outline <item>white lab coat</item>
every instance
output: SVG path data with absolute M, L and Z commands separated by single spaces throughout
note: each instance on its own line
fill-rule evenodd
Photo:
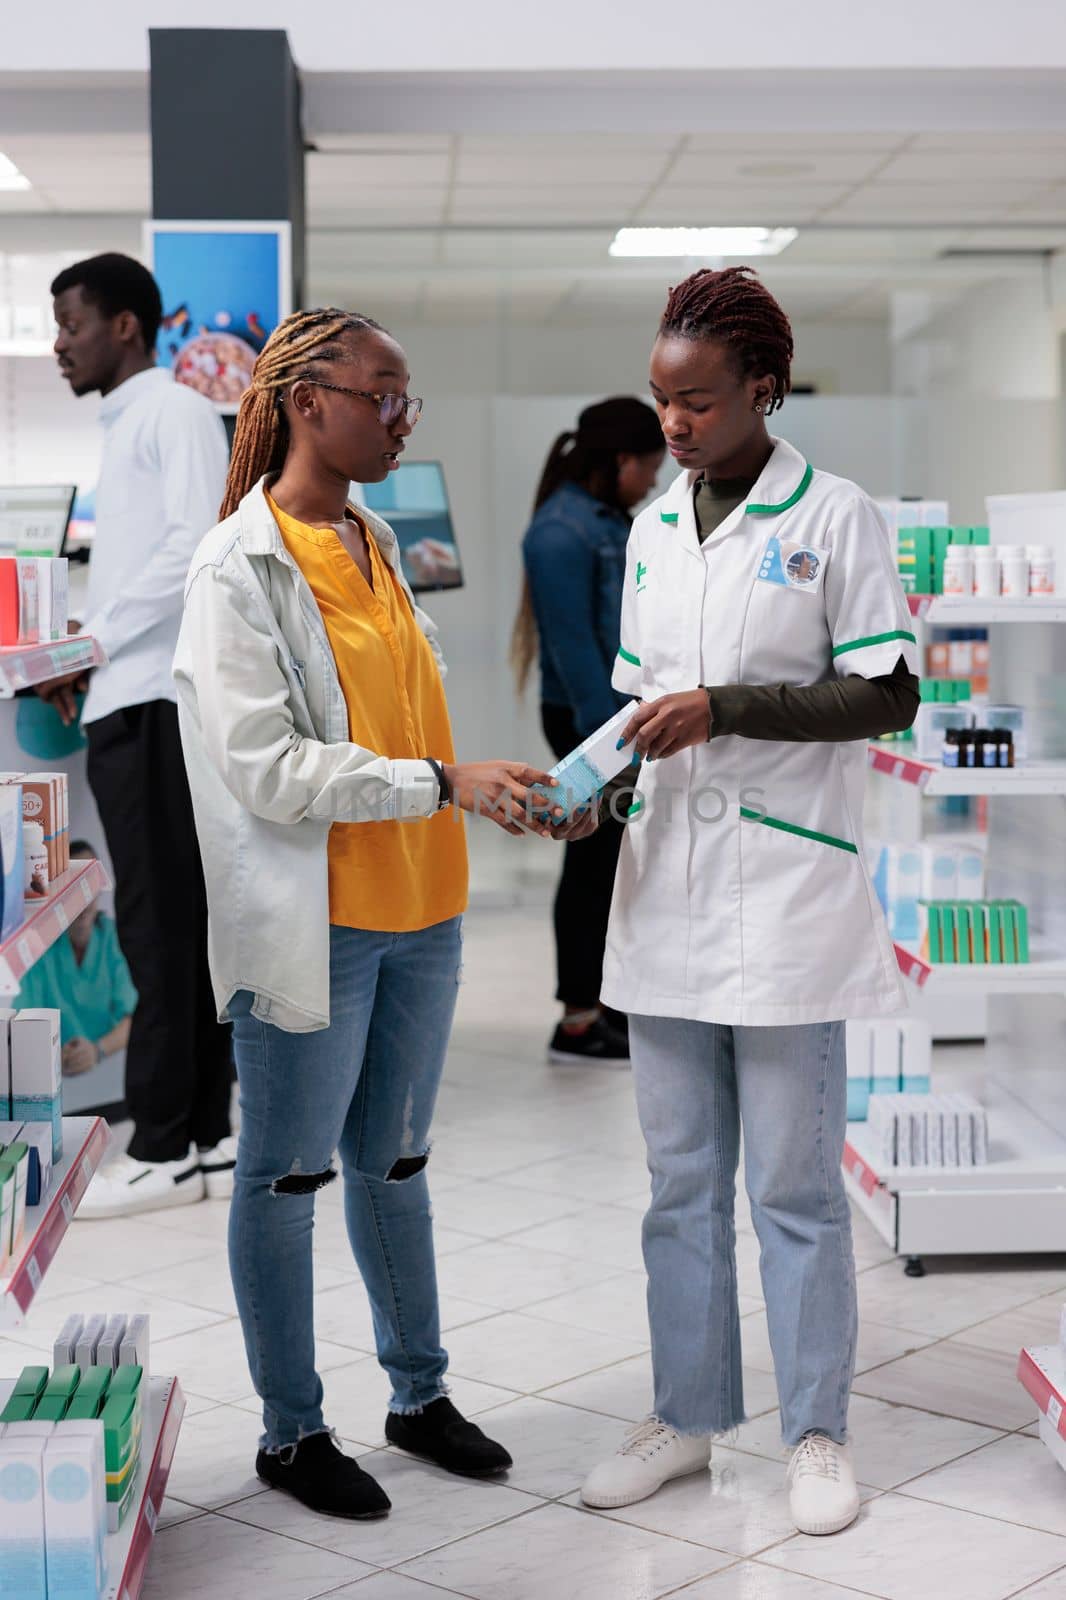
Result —
M 866 743 L 787 743 L 726 735 L 641 769 L 641 805 L 626 829 L 611 913 L 602 993 L 605 1003 L 624 1012 L 738 1025 L 789 1025 L 896 1012 L 906 1004 L 893 949 L 865 864 L 861 837 Z M 848 481 L 812 469 L 790 444 L 775 439 L 774 451 L 749 498 L 700 546 L 694 514 L 694 473 L 685 473 L 635 521 L 628 546 L 620 652 L 612 680 L 617 690 L 649 701 L 672 692 L 733 683 L 806 685 L 855 673 L 870 678 L 890 673 L 902 653 L 911 672 L 919 672 L 913 626 L 893 561 L 886 525 L 866 493 Z

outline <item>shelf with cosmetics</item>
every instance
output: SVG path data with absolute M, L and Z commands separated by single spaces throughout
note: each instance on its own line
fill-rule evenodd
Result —
M 106 656 L 96 639 L 87 634 L 70 636 L 60 640 L 0 647 L 0 698 L 9 698 L 21 689 L 36 688 L 49 681 L 106 664 Z
M 77 915 L 98 895 L 112 887 L 106 871 L 99 861 L 81 859 L 76 861 L 52 883 L 46 896 L 39 900 L 26 900 L 26 918 L 0 946 L 0 999 L 8 999 L 17 993 L 22 978 L 47 949 L 59 939 Z
M 158 1377 L 149 1379 L 136 1479 L 129 1508 L 117 1532 L 108 1534 L 104 1543 L 107 1578 L 99 1600 L 137 1600 L 142 1593 L 153 1539 L 160 1517 L 185 1408 L 184 1396 L 177 1378 Z M 0 1406 L 7 1402 L 15 1380 L 0 1380 Z
M 24 1320 L 91 1180 L 107 1151 L 110 1132 L 101 1117 L 71 1117 L 63 1119 L 63 1155 L 52 1169 L 40 1203 L 26 1206 L 22 1235 L 13 1256 L 0 1273 L 0 1332 L 16 1327 Z

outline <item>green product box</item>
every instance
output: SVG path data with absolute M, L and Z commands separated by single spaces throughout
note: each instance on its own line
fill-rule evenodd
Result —
M 1003 946 L 1002 909 L 995 901 L 987 904 L 987 910 L 989 933 L 989 959 L 992 964 L 1003 964 Z
M 955 914 L 957 945 L 957 960 L 959 964 L 968 965 L 973 964 L 973 922 L 971 909 L 968 904 L 960 904 L 955 907 Z
M 943 921 L 941 907 L 935 903 L 931 903 L 927 908 L 929 943 L 929 963 L 941 963 L 943 959 Z
M 1028 913 L 1027 907 L 1021 903 L 1017 903 L 1017 910 L 1019 962 L 1028 963 L 1030 959 Z
M 49 1369 L 44 1366 L 28 1366 L 23 1368 L 15 1384 L 13 1394 L 19 1396 L 32 1395 L 35 1400 L 44 1392 L 48 1381 Z
M 953 690 L 953 698 L 955 703 L 963 703 L 968 702 L 971 698 L 971 680 L 952 680 Z
M 1017 951 L 1016 924 L 1010 903 L 1005 901 L 998 901 L 1001 918 L 1003 954 L 1003 964 L 1017 964 Z
M 920 681 L 920 701 L 924 703 L 937 702 L 940 697 L 940 680 L 923 678 Z
M 971 530 L 969 526 L 963 526 L 952 526 L 948 531 L 951 544 L 968 546 L 972 543 L 971 536 Z
M 975 526 L 970 528 L 970 541 L 973 546 L 990 546 L 990 528 L 987 526 Z
M 82 1378 L 67 1414 L 68 1420 L 92 1420 L 98 1417 L 107 1398 L 108 1388 L 112 1370 L 108 1367 L 95 1366 L 87 1369 Z
M 37 1397 L 31 1394 L 18 1395 L 12 1393 L 0 1414 L 0 1424 L 21 1422 L 33 1420 L 38 1402 Z
M 51 1394 L 46 1393 L 39 1401 L 35 1410 L 33 1420 L 39 1422 L 60 1422 L 66 1418 L 73 1397 L 59 1393 Z
M 109 1389 L 109 1395 L 113 1396 L 117 1394 L 133 1394 L 139 1391 L 141 1384 L 143 1373 L 142 1367 L 138 1365 L 122 1365 L 111 1374 Z
M 899 531 L 897 547 L 897 562 L 907 592 L 932 593 L 933 560 L 932 530 L 926 527 L 917 527 Z M 913 588 L 907 588 L 906 581 L 909 577 L 913 582 Z
M 939 907 L 941 919 L 941 961 L 945 964 L 958 964 L 957 943 L 957 926 L 954 903 L 949 902 L 941 902 Z

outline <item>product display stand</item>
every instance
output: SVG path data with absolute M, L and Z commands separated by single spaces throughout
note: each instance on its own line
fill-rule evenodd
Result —
M 1020 1354 L 1017 1374 L 1019 1381 L 1038 1406 L 1040 1437 L 1058 1464 L 1066 1471 L 1066 1352 L 1059 1346 L 1024 1348 Z
M 24 1238 L 17 1257 L 6 1277 L 0 1279 L 0 1332 L 17 1326 L 26 1316 L 92 1177 L 105 1155 L 109 1140 L 108 1126 L 101 1117 L 72 1117 L 63 1119 L 64 1156 L 53 1171 L 51 1183 L 40 1204 L 27 1208 Z
M 71 636 L 63 640 L 5 647 L 0 648 L 0 698 L 11 698 L 18 690 L 37 687 L 50 680 L 106 664 L 106 656 L 96 640 L 88 634 Z
M 1002 1066 L 990 1056 L 980 1095 L 988 1107 L 991 1140 L 987 1165 L 961 1168 L 879 1167 L 865 1123 L 849 1123 L 844 1162 L 845 1183 L 855 1203 L 896 1253 L 907 1258 L 907 1275 L 920 1276 L 922 1255 L 1061 1252 L 1066 1240 L 1066 1138 L 1061 1130 L 1061 1116 L 1052 1117 L 1020 1087 L 1008 1060 Z M 1066 952 L 1035 936 L 1029 963 L 994 965 L 929 964 L 912 947 L 896 942 L 895 953 L 904 978 L 924 993 L 965 1002 L 992 996 L 1066 996 Z M 965 795 L 1031 798 L 1066 796 L 1066 760 L 1033 760 L 1007 770 L 953 770 L 900 753 L 889 744 L 872 744 L 868 755 L 873 772 L 914 787 L 924 796 Z M 913 595 L 907 597 L 912 615 L 931 625 L 985 627 L 1007 622 L 1066 623 L 1066 598 L 1015 600 Z
M 78 914 L 99 894 L 112 887 L 102 863 L 94 860 L 78 860 L 51 885 L 47 899 L 26 902 L 26 920 L 0 946 L 0 997 L 11 997 L 17 993 L 21 980 L 29 969 L 62 934 Z
M 164 1499 L 186 1402 L 178 1379 L 172 1378 L 150 1378 L 137 1484 L 132 1504 L 119 1531 L 106 1538 L 107 1581 L 100 1600 L 136 1600 L 142 1591 L 151 1547 Z M 13 1387 L 14 1380 L 0 1380 L 0 1407 L 5 1403 Z

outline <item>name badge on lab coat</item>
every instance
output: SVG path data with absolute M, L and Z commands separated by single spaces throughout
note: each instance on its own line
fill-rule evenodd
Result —
M 782 541 L 773 535 L 768 542 L 760 562 L 758 576 L 760 580 L 787 588 L 814 594 L 820 591 L 829 554 L 826 550 L 792 541 Z

